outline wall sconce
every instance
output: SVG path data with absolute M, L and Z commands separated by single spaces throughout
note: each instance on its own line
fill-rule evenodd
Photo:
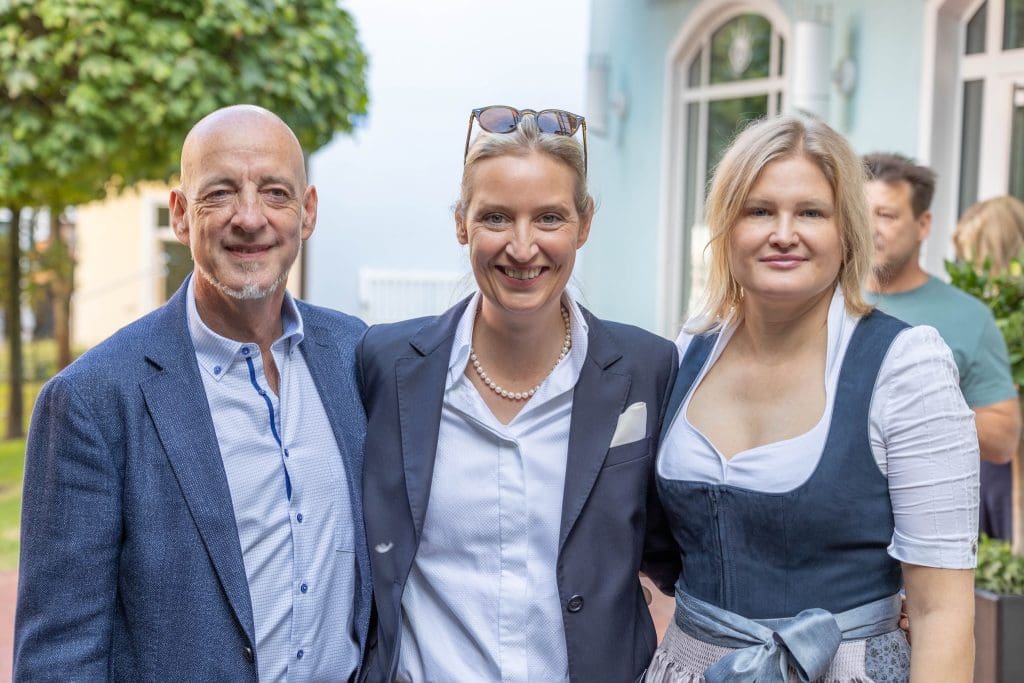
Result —
M 591 55 L 588 60 L 587 90 L 586 97 L 587 107 L 585 113 L 589 132 L 601 136 L 607 135 L 610 130 L 612 118 L 620 121 L 625 117 L 627 109 L 627 102 L 624 93 L 618 92 L 612 95 L 610 84 L 610 65 L 608 55 Z

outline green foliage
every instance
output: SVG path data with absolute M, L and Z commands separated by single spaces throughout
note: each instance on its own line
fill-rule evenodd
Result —
M 185 134 L 198 118 L 223 105 L 246 102 L 268 107 L 291 125 L 308 153 L 326 144 L 337 131 L 350 131 L 354 117 L 366 112 L 365 61 L 351 16 L 330 0 L 0 0 L 0 131 L 0 206 L 66 206 L 102 197 L 109 188 L 120 189 L 144 180 L 168 180 L 177 170 L 177 154 Z
M 1024 557 L 1013 554 L 1009 543 L 982 535 L 978 549 L 978 560 L 975 576 L 975 587 L 996 593 L 1024 595 Z
M 990 265 L 986 260 L 979 274 L 971 262 L 946 262 L 946 269 L 954 286 L 982 300 L 991 310 L 1007 344 L 1014 382 L 1019 386 L 1024 386 L 1024 271 L 1020 260 L 1014 259 L 1005 272 L 998 275 L 991 275 Z
M 0 571 L 16 569 L 18 558 L 20 516 L 22 483 L 24 465 L 25 439 L 0 441 Z

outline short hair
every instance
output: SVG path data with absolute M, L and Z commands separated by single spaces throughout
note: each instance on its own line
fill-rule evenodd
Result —
M 988 260 L 992 274 L 997 275 L 1006 270 L 1013 259 L 1024 258 L 1024 203 L 1012 196 L 1003 195 L 977 203 L 964 212 L 954 231 L 953 238 L 958 258 L 972 261 L 979 271 L 983 270 L 984 262 Z
M 869 180 L 879 180 L 888 184 L 896 184 L 904 181 L 911 187 L 911 204 L 914 218 L 918 218 L 929 209 L 934 194 L 936 174 L 927 167 L 915 164 L 913 160 L 900 154 L 876 152 L 864 156 L 864 162 L 867 168 Z
M 729 236 L 740 218 L 749 195 L 764 168 L 774 161 L 795 157 L 804 157 L 816 165 L 828 182 L 834 195 L 835 215 L 842 252 L 837 282 L 843 292 L 847 311 L 854 315 L 865 315 L 873 308 L 864 301 L 862 287 L 870 268 L 872 245 L 869 217 L 863 186 L 865 178 L 864 168 L 859 158 L 842 136 L 820 120 L 790 115 L 753 121 L 734 140 L 715 169 L 705 208 L 705 220 L 710 230 L 710 263 L 704 303 L 697 322 L 688 331 L 701 332 L 720 327 L 731 314 L 742 318 L 742 289 L 731 273 L 729 261 Z
M 535 117 L 528 113 L 521 120 L 516 128 L 508 133 L 490 133 L 482 131 L 476 135 L 469 148 L 464 165 L 459 198 L 455 206 L 456 216 L 463 216 L 470 202 L 473 190 L 474 169 L 479 162 L 487 159 L 509 155 L 516 156 L 526 156 L 532 152 L 538 152 L 566 165 L 574 174 L 574 205 L 581 217 L 593 212 L 594 202 L 588 190 L 583 148 L 574 136 L 545 133 L 538 128 Z

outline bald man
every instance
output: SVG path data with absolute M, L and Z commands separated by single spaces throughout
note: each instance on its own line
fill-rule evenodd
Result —
M 364 326 L 358 319 L 296 301 L 284 290 L 288 272 L 316 226 L 317 190 L 306 182 L 302 151 L 292 131 L 273 113 L 250 105 L 220 109 L 198 122 L 186 138 L 181 154 L 181 185 L 170 194 L 171 223 L 177 238 L 190 247 L 196 269 L 166 305 L 112 335 L 46 384 L 37 401 L 27 446 L 14 658 L 14 680 L 153 681 L 345 681 L 357 678 L 368 631 L 370 587 L 359 491 L 365 423 L 354 371 L 353 352 Z

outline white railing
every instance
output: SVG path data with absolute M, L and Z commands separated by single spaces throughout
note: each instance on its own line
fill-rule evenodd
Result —
M 391 270 L 359 268 L 359 291 L 360 317 L 369 324 L 391 322 L 428 315 L 435 315 L 441 313 L 475 288 L 472 278 L 457 272 L 443 271 Z

